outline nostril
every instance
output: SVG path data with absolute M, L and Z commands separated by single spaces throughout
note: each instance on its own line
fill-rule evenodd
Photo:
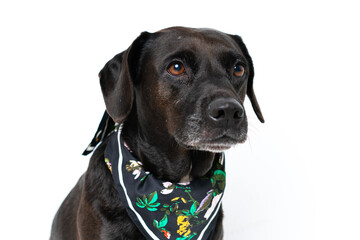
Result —
M 214 119 L 218 119 L 226 117 L 225 116 L 225 111 L 222 109 L 214 109 L 210 114 L 210 116 L 214 118 Z
M 243 113 L 239 112 L 241 111 L 236 111 L 234 114 L 233 118 L 236 120 L 240 120 L 243 116 Z

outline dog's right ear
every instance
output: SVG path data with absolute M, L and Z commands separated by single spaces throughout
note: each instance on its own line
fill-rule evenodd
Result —
M 127 118 L 131 111 L 134 98 L 134 92 L 133 81 L 135 80 L 138 67 L 138 62 L 144 45 L 151 33 L 143 32 L 132 44 L 127 50 L 117 55 L 112 59 L 108 61 L 99 74 L 100 82 L 101 87 L 107 111 L 111 118 L 117 123 L 122 123 Z
M 247 95 L 249 98 L 252 105 L 253 109 L 257 116 L 260 122 L 263 123 L 265 121 L 263 116 L 255 94 L 253 86 L 254 70 L 252 59 L 245 45 L 240 36 L 236 35 L 230 35 L 228 36 L 232 37 L 240 48 L 249 64 L 249 74 L 247 88 Z

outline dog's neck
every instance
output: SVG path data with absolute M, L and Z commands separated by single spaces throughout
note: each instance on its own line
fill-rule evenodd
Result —
M 125 121 L 122 131 L 122 137 L 134 154 L 143 164 L 146 170 L 150 172 L 159 179 L 172 182 L 188 182 L 194 179 L 204 176 L 211 168 L 215 157 L 215 153 L 208 152 L 189 149 L 179 145 L 170 135 L 161 135 L 156 132 L 143 132 L 138 128 L 134 128 L 135 124 L 128 124 Z

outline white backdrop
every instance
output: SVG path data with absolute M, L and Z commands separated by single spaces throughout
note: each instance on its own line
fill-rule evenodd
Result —
M 143 30 L 152 32 L 170 26 L 207 27 L 242 36 L 255 63 L 255 90 L 266 121 L 264 125 L 258 122 L 247 101 L 250 128 L 248 142 L 229 151 L 227 155 L 227 190 L 224 201 L 225 217 L 225 239 L 258 240 L 360 239 L 360 199 L 359 108 L 359 59 L 360 53 L 359 8 L 354 1 L 318 1 L 314 0 L 292 1 L 134 1 L 127 3 L 115 1 L 1 1 L 0 6 L 0 50 L 1 158 L 0 239 L 48 239 L 53 217 L 62 201 L 88 166 L 88 158 L 80 155 L 93 136 L 104 110 L 97 74 L 106 62 L 116 54 L 126 49 Z

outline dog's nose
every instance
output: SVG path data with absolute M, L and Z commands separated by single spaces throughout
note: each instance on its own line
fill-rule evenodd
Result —
M 208 115 L 212 121 L 218 123 L 216 124 L 231 126 L 231 125 L 235 125 L 241 122 L 244 117 L 244 109 L 238 101 L 232 98 L 218 98 L 210 103 L 208 109 Z

